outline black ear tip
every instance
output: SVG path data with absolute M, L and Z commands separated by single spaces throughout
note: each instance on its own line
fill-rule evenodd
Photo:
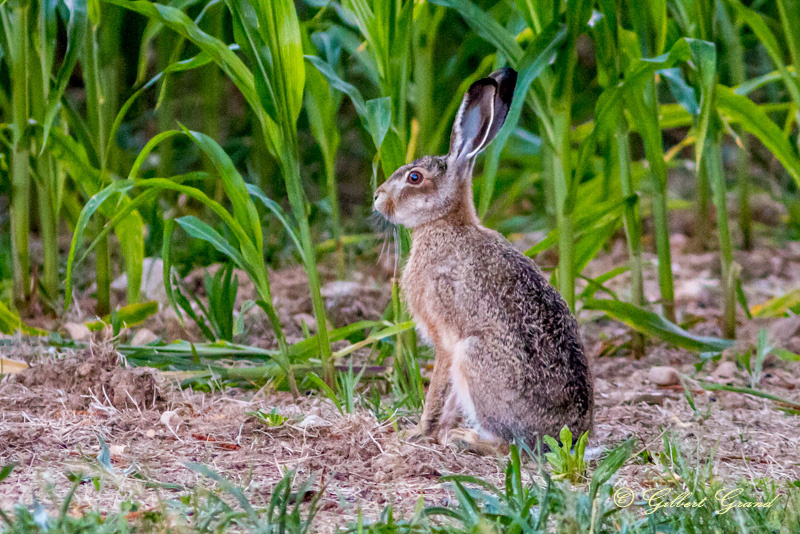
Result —
M 505 67 L 490 74 L 490 77 L 496 80 L 498 84 L 507 83 L 515 84 L 517 79 L 517 71 L 509 67 Z
M 498 95 L 503 102 L 510 102 L 513 96 L 517 80 L 517 71 L 509 67 L 505 67 L 490 74 L 490 78 L 494 79 L 497 83 L 498 87 Z
M 497 81 L 490 77 L 479 79 L 472 83 L 469 89 L 468 88 L 468 93 L 474 93 L 475 91 L 482 90 L 487 87 L 497 87 Z

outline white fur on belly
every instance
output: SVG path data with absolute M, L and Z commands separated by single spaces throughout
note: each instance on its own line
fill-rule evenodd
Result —
M 429 336 L 429 331 L 426 325 L 421 321 L 417 321 L 415 326 L 418 334 L 424 343 L 431 345 L 432 341 Z
M 459 340 L 452 344 L 452 362 L 450 371 L 451 387 L 451 395 L 453 395 L 468 425 L 473 428 L 479 431 L 479 424 L 474 406 L 469 389 L 469 385 L 465 371 L 465 364 L 469 354 L 469 350 L 471 346 L 478 338 L 470 337 Z

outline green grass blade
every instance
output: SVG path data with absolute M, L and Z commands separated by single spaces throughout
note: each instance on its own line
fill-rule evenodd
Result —
M 216 141 L 204 134 L 188 130 L 182 126 L 184 132 L 204 153 L 211 161 L 218 172 L 221 179 L 227 196 L 232 205 L 234 217 L 245 230 L 249 233 L 251 241 L 262 256 L 263 254 L 263 241 L 261 225 L 255 206 L 250 197 L 246 183 L 237 170 L 229 157 Z
M 719 352 L 730 347 L 735 343 L 731 340 L 711 337 L 697 336 L 686 331 L 663 317 L 628 303 L 611 300 L 588 299 L 584 304 L 584 309 L 604 312 L 612 318 L 624 323 L 633 329 L 646 335 L 660 339 L 675 346 L 698 352 Z

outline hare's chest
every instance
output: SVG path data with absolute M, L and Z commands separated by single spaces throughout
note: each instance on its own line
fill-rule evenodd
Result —
M 429 342 L 438 344 L 453 336 L 458 323 L 457 318 L 460 308 L 457 304 L 459 289 L 463 283 L 459 274 L 459 270 L 454 258 L 444 259 L 438 262 L 419 261 L 412 253 L 404 271 L 401 283 L 409 310 L 416 321 L 419 333 Z

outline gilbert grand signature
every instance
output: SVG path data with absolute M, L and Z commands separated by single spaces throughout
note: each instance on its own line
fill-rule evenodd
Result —
M 777 494 L 770 501 L 752 501 L 739 498 L 743 492 L 742 488 L 718 490 L 713 496 L 713 500 L 706 497 L 698 500 L 690 491 L 679 491 L 669 488 L 656 488 L 643 491 L 640 498 L 646 504 L 645 513 L 649 515 L 661 510 L 688 508 L 695 508 L 718 505 L 718 515 L 723 515 L 736 508 L 771 508 L 781 495 Z M 619 487 L 614 493 L 613 500 L 618 507 L 623 508 L 631 506 L 636 500 L 636 493 L 628 487 Z

